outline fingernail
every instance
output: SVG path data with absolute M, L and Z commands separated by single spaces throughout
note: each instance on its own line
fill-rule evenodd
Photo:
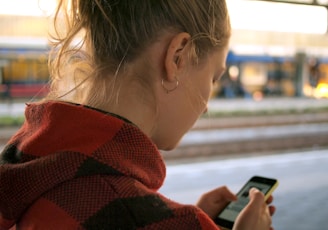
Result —
M 259 190 L 257 188 L 253 187 L 250 189 L 250 192 L 258 192 Z

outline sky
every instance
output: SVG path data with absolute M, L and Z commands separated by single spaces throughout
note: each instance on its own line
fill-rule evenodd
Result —
M 263 31 L 286 32 L 298 33 L 319 34 L 325 34 L 327 31 L 327 8 L 323 7 L 308 6 L 292 4 L 242 0 L 227 0 L 228 8 L 230 13 L 232 29 Z M 56 0 L 0 0 L 0 15 L 13 15 L 36 16 L 40 16 L 42 17 L 51 15 L 56 5 Z M 322 4 L 328 4 L 328 0 L 316 0 Z M 314 0 L 291 0 L 308 3 Z

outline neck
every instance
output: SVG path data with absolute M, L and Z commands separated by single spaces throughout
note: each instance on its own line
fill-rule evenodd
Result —
M 149 137 L 153 136 L 152 135 L 152 131 L 155 123 L 156 115 L 156 108 L 151 106 L 156 104 L 151 101 L 150 97 L 150 93 L 144 88 L 139 85 L 135 84 L 131 84 L 120 87 L 120 90 L 113 95 L 116 95 L 114 99 L 102 106 L 101 106 L 103 110 L 116 114 L 125 118 L 132 122 L 134 124 Z

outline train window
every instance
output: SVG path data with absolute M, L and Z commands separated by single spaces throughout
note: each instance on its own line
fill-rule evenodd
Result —
M 3 66 L 3 82 L 20 83 L 27 83 L 44 82 L 48 81 L 49 77 L 49 73 L 48 68 L 47 59 L 42 56 L 34 59 L 28 59 L 23 57 L 8 61 L 6 65 Z

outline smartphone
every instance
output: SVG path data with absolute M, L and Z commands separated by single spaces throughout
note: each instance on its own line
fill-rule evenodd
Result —
M 249 200 L 249 190 L 254 187 L 263 192 L 265 196 L 265 200 L 269 198 L 269 197 L 278 185 L 278 180 L 259 176 L 253 176 L 242 188 L 237 194 L 238 200 L 229 203 L 218 215 L 215 219 L 215 223 L 220 226 L 227 229 L 232 229 L 236 218 L 242 209 L 248 204 Z

